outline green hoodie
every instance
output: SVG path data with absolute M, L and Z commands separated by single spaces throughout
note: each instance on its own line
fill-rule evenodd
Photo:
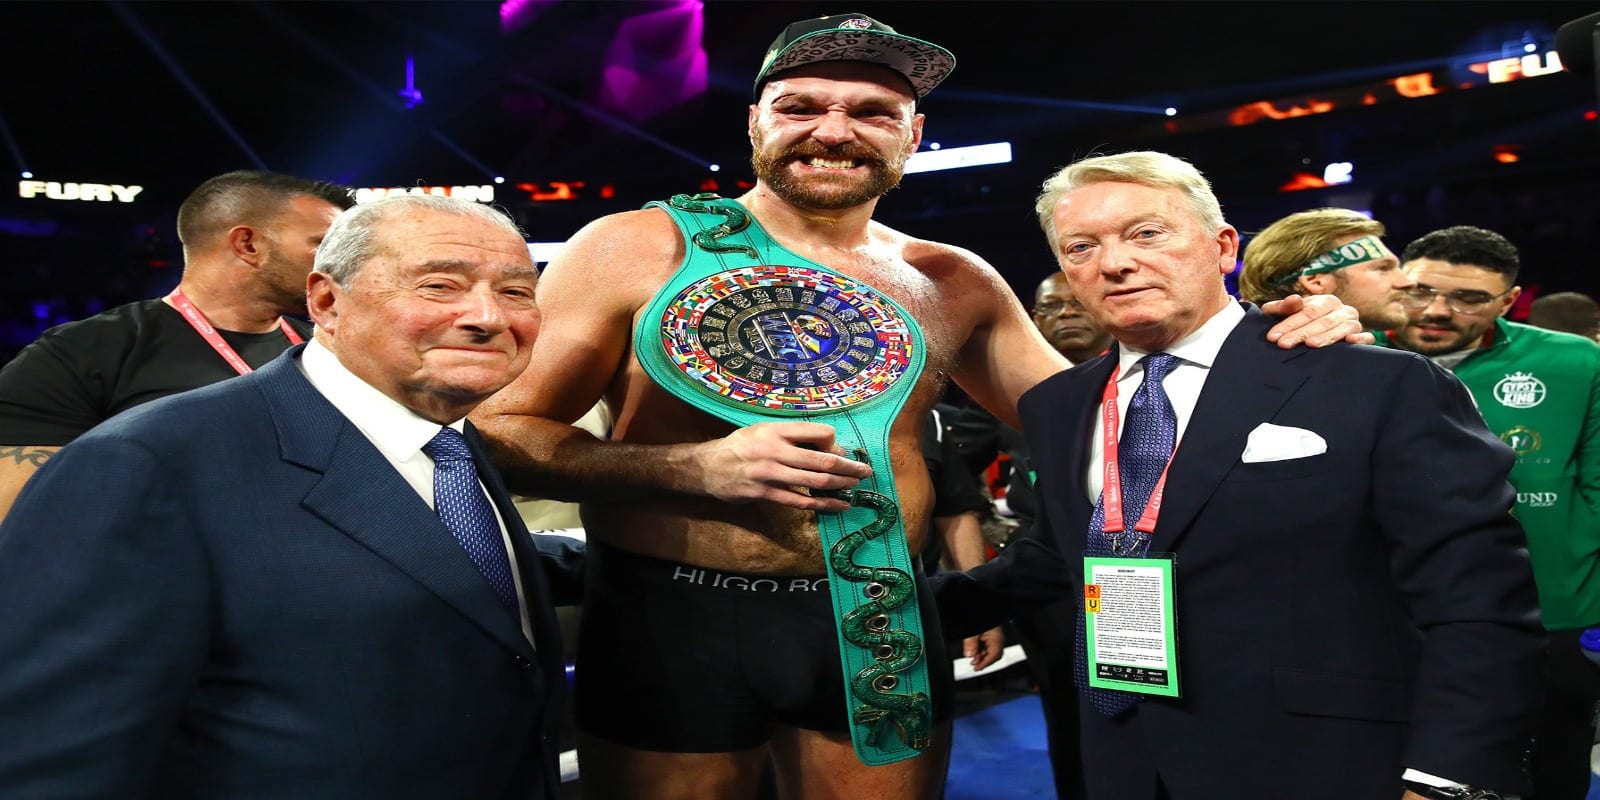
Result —
M 1508 478 L 1518 494 L 1514 512 L 1526 531 L 1545 626 L 1551 631 L 1600 626 L 1600 346 L 1589 339 L 1498 319 L 1491 343 L 1467 356 L 1453 371 L 1469 389 L 1489 429 L 1514 450 L 1518 458 Z M 1391 346 L 1388 334 L 1376 333 L 1380 345 Z

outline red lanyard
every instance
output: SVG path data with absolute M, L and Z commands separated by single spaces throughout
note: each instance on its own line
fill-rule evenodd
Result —
M 166 297 L 186 320 L 225 361 L 240 375 L 250 374 L 254 370 L 224 339 L 198 308 L 185 295 L 180 288 L 176 288 Z M 292 345 L 299 345 L 305 340 L 280 316 L 279 327 Z
M 1120 478 L 1118 443 L 1119 418 L 1117 381 L 1120 371 L 1120 364 L 1113 372 L 1103 393 L 1102 404 L 1103 483 L 1104 529 L 1107 535 L 1126 532 L 1126 525 L 1123 516 L 1122 489 Z M 1153 534 L 1160 510 L 1167 474 L 1172 460 L 1170 456 L 1135 528 L 1137 532 Z

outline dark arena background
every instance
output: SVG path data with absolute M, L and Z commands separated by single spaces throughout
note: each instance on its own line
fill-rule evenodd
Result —
M 1596 11 L 1594 4 L 1549 2 L 811 2 L 506 0 L 502 2 L 13 2 L 0 4 L 0 157 L 17 186 L 0 200 L 0 364 L 50 326 L 169 290 L 183 266 L 173 224 L 177 203 L 203 179 L 232 169 L 266 168 L 378 191 L 420 187 L 490 198 L 516 215 L 534 243 L 559 243 L 589 219 L 679 192 L 740 193 L 750 180 L 745 124 L 751 81 L 769 41 L 784 24 L 807 16 L 858 11 L 953 49 L 959 62 L 951 78 L 926 101 L 925 151 L 1006 143 L 1009 161 L 909 175 L 880 205 L 878 219 L 904 231 L 969 247 L 998 268 L 1024 298 L 1054 265 L 1030 210 L 1037 185 L 1055 168 L 1088 153 L 1157 148 L 1190 159 L 1213 180 L 1230 221 L 1247 234 L 1289 212 L 1330 204 L 1365 210 L 1387 224 L 1396 250 L 1425 231 L 1453 224 L 1477 224 L 1503 232 L 1523 249 L 1525 298 L 1552 291 L 1600 292 L 1596 234 L 1600 223 L 1600 138 L 1593 73 L 1562 70 L 1555 39 L 1561 24 Z

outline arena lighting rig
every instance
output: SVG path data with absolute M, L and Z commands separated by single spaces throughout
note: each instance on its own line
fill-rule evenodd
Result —
M 1240 127 L 1270 121 L 1299 118 L 1398 100 L 1419 98 L 1542 77 L 1563 72 L 1562 58 L 1553 46 L 1543 46 L 1529 38 L 1513 50 L 1503 48 L 1501 58 L 1467 57 L 1433 69 L 1396 75 L 1383 80 L 1310 94 L 1244 103 L 1224 109 L 1164 120 L 1141 129 L 1138 135 L 1182 134 L 1227 127 Z M 1351 182 L 1355 165 L 1344 161 L 1327 164 L 1321 175 L 1306 171 L 1294 172 L 1278 189 L 1281 193 L 1323 188 Z M 1498 163 L 1514 163 L 1519 160 L 1516 145 L 1496 145 L 1490 154 Z
M 1297 118 L 1396 100 L 1417 98 L 1540 77 L 1563 72 L 1560 54 L 1553 48 L 1540 49 L 1534 44 L 1535 51 L 1501 58 L 1472 61 L 1461 70 L 1452 65 L 1436 69 L 1399 75 L 1377 82 L 1293 97 L 1254 101 L 1221 110 L 1168 119 L 1150 126 L 1139 132 L 1144 135 L 1189 133 L 1223 127 L 1238 127 L 1270 121 Z

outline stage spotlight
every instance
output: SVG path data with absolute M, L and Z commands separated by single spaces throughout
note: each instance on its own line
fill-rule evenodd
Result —
M 991 144 L 963 147 L 956 147 L 940 151 L 924 151 L 913 154 L 905 163 L 904 174 L 909 174 L 984 165 L 1008 163 L 1012 161 L 1012 149 L 1009 141 Z
M 415 86 L 415 65 L 413 56 L 408 55 L 405 63 L 406 85 L 397 91 L 397 95 L 403 100 L 405 109 L 412 109 L 424 103 L 423 93 Z

